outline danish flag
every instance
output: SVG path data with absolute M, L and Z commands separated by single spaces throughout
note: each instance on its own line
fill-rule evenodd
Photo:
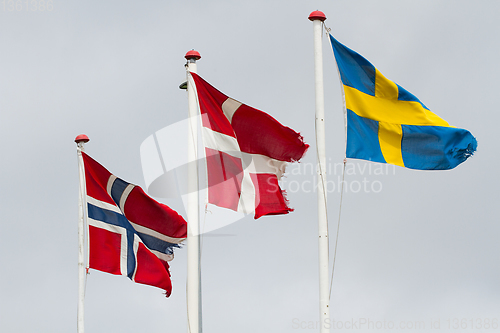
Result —
M 208 184 L 208 202 L 217 206 L 226 208 L 247 214 L 255 212 L 254 219 L 265 215 L 286 214 L 292 211 L 279 185 L 278 181 L 284 173 L 287 163 L 297 161 L 301 159 L 309 146 L 305 144 L 301 135 L 293 130 L 281 124 L 270 115 L 228 97 L 209 84 L 198 75 L 191 72 L 189 76 L 190 83 L 194 85 L 202 121 L 202 135 L 206 153 Z

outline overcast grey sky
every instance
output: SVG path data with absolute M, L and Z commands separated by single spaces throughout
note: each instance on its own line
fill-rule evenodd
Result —
M 477 325 L 500 321 L 500 264 L 498 260 L 500 228 L 497 218 L 499 145 L 497 93 L 499 72 L 499 1 L 422 0 L 248 1 L 45 1 L 45 11 L 32 11 L 25 1 L 14 1 L 21 10 L 10 11 L 11 1 L 0 2 L 0 79 L 1 217 L 0 332 L 76 332 L 78 179 L 75 136 L 83 132 L 91 138 L 85 150 L 117 176 L 144 187 L 138 147 L 150 134 L 187 117 L 187 96 L 177 86 L 185 79 L 184 54 L 193 48 L 202 53 L 197 73 L 227 95 L 271 114 L 284 124 L 302 133 L 311 147 L 301 165 L 290 166 L 284 185 L 294 212 L 288 215 L 241 220 L 204 237 L 202 259 L 203 323 L 204 332 L 317 332 L 312 328 L 318 320 L 318 287 L 316 194 L 304 187 L 315 176 L 301 167 L 315 162 L 313 42 L 309 12 L 318 9 L 327 14 L 327 25 L 338 40 L 365 56 L 387 77 L 406 88 L 450 124 L 470 130 L 478 140 L 478 154 L 452 171 L 428 172 L 391 168 L 380 173 L 380 165 L 349 160 L 346 183 L 364 182 L 378 191 L 355 193 L 356 186 L 345 192 L 331 304 L 333 318 L 342 323 L 358 323 L 358 332 L 388 331 L 374 326 L 379 322 L 420 326 L 411 332 L 449 331 L 478 332 Z M 171 266 L 173 294 L 166 300 L 160 289 L 133 283 L 126 278 L 91 270 L 86 291 L 86 332 L 186 332 L 186 248 L 178 250 Z M 342 106 L 338 76 L 328 40 L 323 39 L 328 163 L 342 163 L 344 146 Z M 328 197 L 331 240 L 336 229 L 340 195 L 336 188 Z M 178 200 L 162 200 L 184 214 Z M 333 169 L 328 178 L 338 184 L 339 172 Z M 465 329 L 454 329 L 455 319 L 465 322 Z M 40 10 L 43 0 L 33 0 Z M 439 320 L 440 330 L 430 328 Z

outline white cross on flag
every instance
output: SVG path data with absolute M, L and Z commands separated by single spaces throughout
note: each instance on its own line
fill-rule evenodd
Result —
M 284 173 L 287 162 L 294 162 L 301 159 L 310 145 L 305 144 L 301 135 L 293 130 L 281 124 L 268 114 L 239 102 L 225 95 L 209 84 L 195 73 L 190 73 L 189 78 L 195 89 L 198 105 L 202 120 L 202 135 L 206 153 L 208 184 L 208 202 L 217 206 L 227 208 L 247 214 L 255 212 L 255 219 L 265 215 L 286 214 L 293 210 L 289 207 L 283 192 L 279 186 L 278 181 Z

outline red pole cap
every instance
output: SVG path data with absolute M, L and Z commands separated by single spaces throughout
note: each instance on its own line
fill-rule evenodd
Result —
M 194 49 L 192 50 L 187 52 L 185 56 L 185 57 L 187 60 L 192 59 L 197 60 L 201 59 L 201 57 L 200 53 L 194 50 Z
M 308 19 L 311 21 L 317 20 L 324 21 L 326 20 L 326 17 L 324 13 L 318 10 L 315 10 L 317 11 L 313 11 L 309 16 Z
M 86 143 L 90 140 L 87 135 L 83 134 L 78 135 L 75 139 L 76 144 L 77 143 L 82 142 Z

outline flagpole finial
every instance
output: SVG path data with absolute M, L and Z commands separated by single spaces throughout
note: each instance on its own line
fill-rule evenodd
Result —
M 308 18 L 311 21 L 317 20 L 324 21 L 326 20 L 326 15 L 321 11 L 317 10 L 312 12 L 311 13 Z
M 74 141 L 78 144 L 81 142 L 86 143 L 90 140 L 87 135 L 83 134 L 81 134 L 77 136 Z
M 199 52 L 194 50 L 192 50 L 188 51 L 185 56 L 185 57 L 188 61 L 192 59 L 193 60 L 195 61 L 201 59 L 201 56 Z

